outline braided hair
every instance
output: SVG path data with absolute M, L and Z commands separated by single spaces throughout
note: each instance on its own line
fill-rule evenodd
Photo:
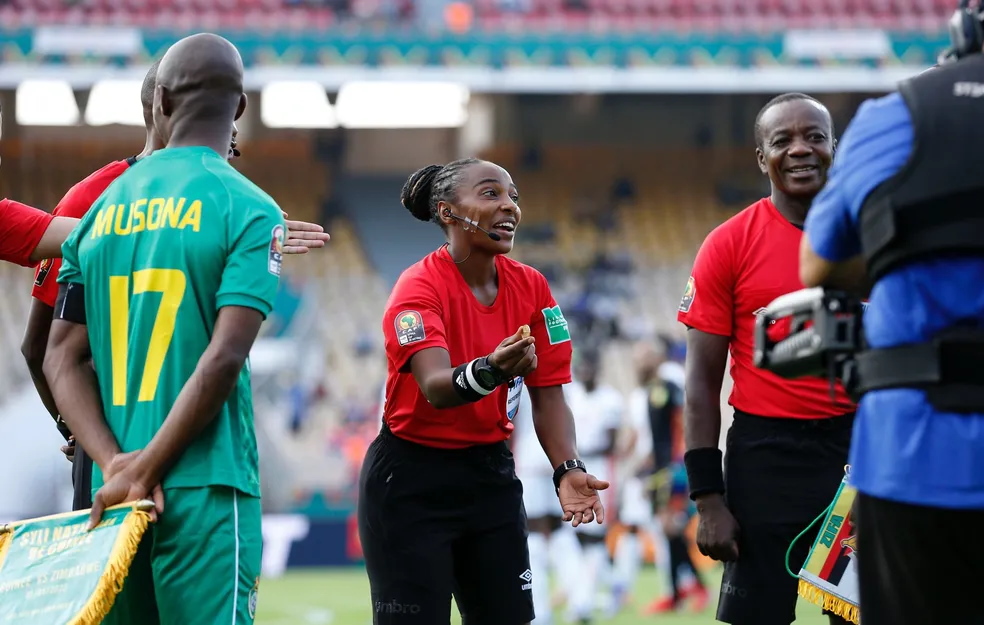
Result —
M 446 228 L 437 213 L 438 204 L 443 201 L 449 203 L 455 202 L 464 172 L 468 166 L 482 162 L 475 158 L 463 158 L 444 165 L 428 165 L 415 172 L 408 178 L 401 191 L 401 203 L 417 219 L 424 222 L 432 221 Z

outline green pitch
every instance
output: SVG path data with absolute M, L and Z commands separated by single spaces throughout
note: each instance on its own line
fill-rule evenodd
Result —
M 256 625 L 372 625 L 368 593 L 368 584 L 364 571 L 358 568 L 345 569 L 313 569 L 291 572 L 279 579 L 262 580 L 260 587 L 256 620 Z M 706 612 L 700 614 L 684 611 L 674 615 L 644 616 L 638 611 L 653 598 L 656 576 L 652 569 L 647 569 L 640 577 L 631 607 L 611 620 L 597 619 L 597 625 L 631 625 L 654 622 L 675 625 L 698 625 L 713 624 L 716 599 L 711 602 Z M 801 600 L 798 607 L 797 625 L 827 625 L 827 619 L 820 614 L 820 609 Z M 459 625 L 460 621 L 454 608 L 452 624 Z M 715 574 L 713 578 L 715 598 L 719 574 Z M 564 622 L 555 620 L 558 625 Z

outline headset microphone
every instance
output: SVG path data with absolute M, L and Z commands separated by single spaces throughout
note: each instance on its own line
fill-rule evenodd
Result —
M 466 217 L 459 216 L 453 213 L 449 209 L 444 210 L 445 215 L 469 225 L 486 234 L 493 241 L 501 241 L 501 236 L 493 232 L 491 232 L 483 228 L 475 221 Z

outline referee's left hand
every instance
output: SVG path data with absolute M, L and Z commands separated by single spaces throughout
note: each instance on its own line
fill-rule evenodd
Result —
M 330 239 L 330 235 L 324 232 L 324 228 L 320 225 L 313 223 L 286 219 L 287 213 L 282 211 L 287 229 L 287 234 L 284 246 L 284 254 L 298 255 L 307 253 L 312 249 L 322 249 Z
M 573 527 L 596 520 L 598 524 L 604 523 L 605 513 L 598 491 L 607 489 L 610 483 L 598 479 L 593 476 L 582 471 L 568 471 L 561 479 L 559 489 L 559 498 L 563 513 L 563 518 L 565 522 L 571 521 Z

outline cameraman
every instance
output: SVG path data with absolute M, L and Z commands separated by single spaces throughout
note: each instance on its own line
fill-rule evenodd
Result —
M 984 56 L 980 9 L 960 7 L 951 22 L 953 61 L 901 83 L 898 92 L 864 103 L 846 132 L 828 182 L 808 213 L 802 245 L 800 274 L 804 285 L 863 291 L 869 280 L 873 285 L 864 319 L 868 351 L 857 356 L 863 398 L 856 417 L 850 460 L 852 482 L 859 492 L 855 507 L 859 524 L 859 584 L 865 625 L 967 624 L 984 622 L 984 604 L 962 584 L 984 574 L 984 543 L 972 536 L 984 523 L 984 254 L 984 229 L 979 212 L 984 186 L 984 163 L 977 152 L 984 143 Z M 947 335 L 948 345 L 939 351 L 931 342 Z M 955 328 L 962 334 L 950 339 Z

